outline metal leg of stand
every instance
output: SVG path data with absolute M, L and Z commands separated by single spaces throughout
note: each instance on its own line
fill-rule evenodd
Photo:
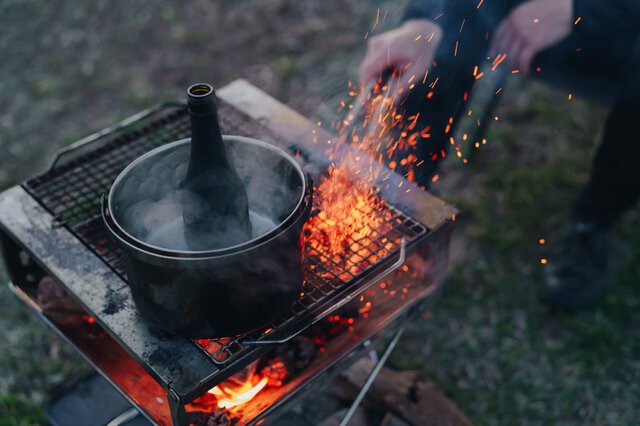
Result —
M 117 416 L 104 426 L 120 426 L 126 423 L 135 418 L 140 414 L 137 409 L 132 407 L 124 412 Z
M 404 327 L 400 327 L 394 335 L 376 364 L 372 369 L 358 393 L 352 404 L 342 420 L 339 426 L 347 426 L 368 391 L 382 368 L 398 342 L 404 331 Z
M 178 395 L 170 388 L 167 397 L 171 415 L 172 419 L 172 426 L 180 426 L 187 425 L 188 423 L 185 417 L 186 417 L 184 406 L 181 401 Z

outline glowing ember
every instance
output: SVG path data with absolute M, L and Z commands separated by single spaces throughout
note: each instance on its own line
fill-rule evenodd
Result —
M 306 243 L 328 260 L 335 256 L 344 254 L 347 249 L 355 243 L 371 235 L 374 229 L 379 230 L 384 227 L 385 215 L 381 208 L 374 189 L 361 180 L 354 181 L 346 167 L 330 167 L 328 177 L 323 180 L 318 188 L 318 214 L 310 219 L 306 225 L 309 236 Z
M 431 127 L 420 128 L 418 125 L 420 114 L 408 115 L 403 105 L 406 93 L 404 89 L 399 89 L 397 78 L 400 74 L 399 70 L 394 70 L 388 79 L 381 78 L 370 87 L 363 87 L 359 95 L 355 90 L 350 90 L 349 96 L 356 97 L 351 105 L 340 105 L 339 112 L 345 108 L 351 109 L 346 119 L 337 124 L 337 128 L 340 138 L 334 149 L 327 152 L 329 158 L 348 165 L 359 176 L 367 176 L 371 181 L 380 178 L 377 173 L 381 170 L 372 166 L 372 162 L 386 163 L 390 169 L 403 174 L 410 182 L 415 180 L 415 168 L 420 166 L 416 152 L 419 140 L 431 138 Z M 358 153 L 346 156 L 339 149 L 340 143 L 349 143 Z M 411 84 L 407 90 L 412 90 L 415 84 Z
M 263 377 L 256 384 L 252 384 L 251 380 L 245 381 L 241 383 L 237 383 L 233 378 L 211 389 L 208 392 L 216 397 L 218 407 L 220 408 L 227 409 L 242 405 L 251 400 L 267 385 L 269 381 L 267 377 Z
M 202 397 L 193 402 L 197 405 L 207 407 L 217 406 L 217 408 L 233 411 L 238 409 L 242 406 L 256 397 L 265 387 L 275 385 L 271 382 L 269 374 L 265 374 L 257 371 L 257 360 L 238 373 L 211 389 Z M 278 362 L 277 358 L 274 362 Z
M 385 163 L 394 171 L 403 173 L 410 182 L 414 180 L 415 168 L 424 163 L 417 160 L 416 149 L 419 139 L 430 137 L 430 127 L 418 128 L 419 114 L 406 116 L 402 105 L 403 93 L 396 87 L 399 70 L 394 70 L 388 82 L 381 78 L 370 87 L 357 90 L 350 85 L 349 96 L 353 99 L 352 103 L 341 102 L 339 110 L 348 110 L 347 117 L 336 125 L 340 138 L 327 141 L 326 154 L 333 164 L 317 189 L 315 214 L 305 225 L 305 243 L 307 252 L 318 257 L 327 270 L 346 281 L 396 249 L 399 242 L 382 236 L 393 227 L 393 215 L 379 198 L 373 182 L 380 186 L 388 178 L 379 174 L 384 171 L 377 163 Z M 351 149 L 343 149 L 345 145 L 350 145 Z

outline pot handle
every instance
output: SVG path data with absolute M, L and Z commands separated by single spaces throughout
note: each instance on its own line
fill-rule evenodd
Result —
M 306 222 L 310 216 L 313 205 L 313 199 L 314 193 L 313 180 L 310 174 L 308 172 L 306 175 L 306 187 L 305 191 L 304 198 L 309 198 L 304 210 L 304 221 Z
M 307 179 L 306 191 L 305 196 L 309 196 L 313 197 L 314 191 L 314 183 L 310 173 L 306 173 L 306 181 Z
M 286 343 L 323 318 L 340 308 L 350 301 L 357 297 L 373 285 L 381 280 L 393 272 L 405 263 L 406 257 L 406 240 L 402 238 L 400 244 L 398 259 L 392 264 L 377 274 L 366 283 L 358 287 L 358 289 L 348 294 L 335 303 L 314 315 L 311 321 L 306 323 L 297 330 L 295 330 L 289 335 L 280 339 L 271 340 L 267 339 L 250 339 L 242 340 L 242 344 L 248 345 L 261 346 Z

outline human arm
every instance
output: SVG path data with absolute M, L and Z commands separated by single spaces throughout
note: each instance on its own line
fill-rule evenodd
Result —
M 518 70 L 524 73 L 528 73 L 534 56 L 543 50 L 557 43 L 566 37 L 573 31 L 574 25 L 573 0 L 530 0 L 515 7 L 499 25 L 493 36 L 490 55 L 495 58 L 498 54 L 506 55 L 506 61 L 514 70 Z
M 442 29 L 438 24 L 430 20 L 416 17 L 405 22 L 400 27 L 372 37 L 368 40 L 366 52 L 359 69 L 359 79 L 361 84 L 365 85 L 376 78 L 390 68 L 394 68 L 404 70 L 399 78 L 398 89 L 406 90 L 412 80 L 416 79 L 420 80 L 431 64 L 437 48 L 442 38 Z
M 403 24 L 398 28 L 370 37 L 367 42 L 367 49 L 359 69 L 359 82 L 364 85 L 380 76 L 389 68 L 403 69 L 408 67 L 403 74 L 407 75 L 405 82 L 413 75 L 422 75 L 427 70 L 433 59 L 436 50 L 442 38 L 442 27 L 435 21 L 443 15 L 445 6 L 445 0 L 413 0 L 408 3 L 403 16 Z
M 459 33 L 463 26 L 466 30 L 465 35 L 479 32 L 469 28 L 488 28 L 489 24 L 484 22 L 485 18 L 498 14 L 503 5 L 497 4 L 485 5 L 479 14 L 477 8 L 478 0 L 411 0 L 408 5 L 403 16 L 404 23 L 398 28 L 369 38 L 366 54 L 360 68 L 360 82 L 364 84 L 383 74 L 390 68 L 400 69 L 402 75 L 400 79 L 401 89 L 405 89 L 409 86 L 408 81 L 421 81 L 425 73 L 433 63 L 437 50 L 442 47 L 450 47 L 453 54 L 453 45 L 460 37 Z

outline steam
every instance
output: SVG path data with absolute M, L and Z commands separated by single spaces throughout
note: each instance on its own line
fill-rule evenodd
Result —
M 202 244 L 195 244 L 192 240 L 188 243 L 185 237 L 185 228 L 183 220 L 183 214 L 186 208 L 202 211 L 208 207 L 206 202 L 189 191 L 177 190 L 171 191 L 158 201 L 146 200 L 134 204 L 126 210 L 124 222 L 125 226 L 130 233 L 137 238 L 151 245 L 168 249 L 187 251 L 194 250 L 196 245 L 200 247 L 205 246 L 211 249 L 225 247 L 225 242 L 239 242 L 241 233 L 238 226 L 230 220 L 222 218 L 211 218 L 212 222 L 216 222 L 216 231 L 198 237 Z M 276 227 L 276 220 L 254 211 L 249 212 L 252 228 L 252 239 L 260 237 Z
M 190 145 L 182 143 L 143 160 L 127 173 L 117 187 L 113 189 L 114 217 L 129 234 L 148 244 L 168 250 L 189 251 L 220 249 L 237 244 L 239 240 L 239 227 L 232 218 L 210 216 L 212 232 L 197 236 L 196 240 L 185 238 L 184 213 L 190 214 L 208 209 L 208 204 L 194 193 L 180 189 L 180 184 L 186 173 Z M 301 189 L 299 180 L 294 177 L 295 169 L 275 152 L 265 147 L 225 140 L 229 158 L 241 177 L 247 193 L 249 204 L 249 215 L 252 227 L 252 239 L 258 238 L 273 229 L 292 212 L 299 198 Z

